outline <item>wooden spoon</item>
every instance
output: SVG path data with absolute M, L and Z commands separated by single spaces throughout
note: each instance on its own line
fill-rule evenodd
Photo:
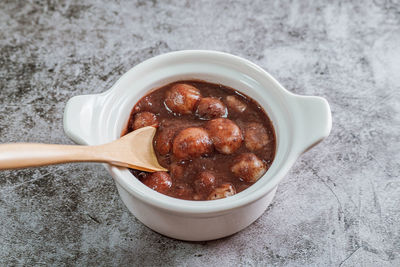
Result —
M 151 172 L 158 171 L 168 171 L 158 163 L 153 147 L 153 138 L 156 132 L 156 128 L 149 126 L 132 132 L 111 143 L 95 146 L 63 145 L 41 144 L 24 143 L 6 144 L 0 145 L 0 169 L 12 169 L 32 167 L 73 162 L 99 162 Z

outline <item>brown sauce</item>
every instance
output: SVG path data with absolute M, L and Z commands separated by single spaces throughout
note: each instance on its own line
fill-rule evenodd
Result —
M 231 88 L 222 85 L 199 81 L 179 81 L 164 86 L 151 92 L 145 96 L 134 106 L 126 129 L 123 134 L 128 133 L 138 128 L 151 125 L 158 127 L 154 142 L 155 151 L 159 162 L 163 167 L 169 169 L 169 173 L 150 173 L 131 169 L 132 174 L 149 187 L 161 193 L 178 198 L 192 200 L 208 200 L 222 198 L 241 192 L 256 182 L 270 167 L 275 156 L 276 144 L 275 134 L 272 123 L 263 109 L 256 101 Z

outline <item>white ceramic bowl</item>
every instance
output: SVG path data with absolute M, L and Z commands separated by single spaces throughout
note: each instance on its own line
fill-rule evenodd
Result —
M 273 123 L 277 138 L 277 147 L 275 159 L 267 173 L 248 189 L 229 198 L 211 201 L 187 201 L 166 196 L 148 188 L 132 175 L 128 169 L 105 165 L 114 179 L 122 200 L 130 211 L 143 223 L 150 228 L 164 235 L 178 239 L 196 241 L 216 239 L 233 234 L 248 226 L 260 216 L 272 201 L 278 184 L 299 156 L 308 149 L 329 135 L 331 128 L 331 115 L 330 108 L 326 100 L 320 97 L 294 95 L 283 88 L 273 77 L 256 65 L 242 58 L 221 52 L 189 50 L 164 54 L 147 60 L 131 69 L 118 80 L 112 88 L 102 94 L 77 96 L 70 99 L 66 105 L 64 117 L 64 128 L 67 135 L 78 144 L 95 145 L 109 142 L 118 138 L 126 125 L 132 108 L 137 101 L 149 91 L 175 81 L 195 79 L 226 85 L 242 92 L 254 99 L 265 109 Z

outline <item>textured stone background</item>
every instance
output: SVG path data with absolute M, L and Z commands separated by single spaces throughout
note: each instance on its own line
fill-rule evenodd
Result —
M 233 236 L 215 241 L 194 243 L 172 240 L 151 231 L 133 217 L 119 199 L 112 179 L 99 164 L 72 164 L 24 170 L 0 172 L 0 265 L 98 265 L 102 266 L 151 265 L 221 266 L 225 265 L 324 266 L 400 266 L 400 2 L 395 0 L 314 2 L 308 5 L 303 1 L 117 1 L 0 1 L 0 142 L 28 142 L 71 143 L 63 133 L 62 118 L 65 103 L 71 96 L 101 92 L 109 88 L 119 76 L 139 62 L 165 52 L 184 49 L 211 49 L 229 52 L 246 58 L 262 66 L 292 92 L 326 97 L 331 105 L 333 116 L 333 129 L 330 137 L 300 158 L 280 186 L 273 203 L 264 215 L 248 228 Z

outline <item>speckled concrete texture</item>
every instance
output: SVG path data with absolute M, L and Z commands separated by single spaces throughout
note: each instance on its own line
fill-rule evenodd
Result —
M 145 227 L 130 214 L 119 198 L 112 179 L 99 164 L 71 164 L 23 170 L 0 172 L 0 266 L 54 265 L 59 266 L 178 266 L 400 266 L 400 2 L 395 0 L 351 1 L 254 1 L 71 1 L 15 1 L 0 1 L 0 142 L 24 142 L 71 143 L 62 131 L 62 116 L 66 100 L 76 95 L 102 92 L 110 87 L 124 72 L 145 59 L 170 51 L 185 49 L 212 49 L 236 54 L 259 64 L 280 81 L 288 90 L 299 94 L 324 96 L 330 102 L 333 115 L 333 128 L 330 137 L 300 158 L 280 186 L 275 199 L 264 215 L 248 228 L 233 236 L 215 241 L 195 243 L 177 241 L 162 236 Z

